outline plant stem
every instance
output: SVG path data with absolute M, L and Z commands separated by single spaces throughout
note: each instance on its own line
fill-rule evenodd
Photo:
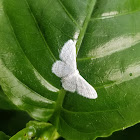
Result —
M 63 102 L 66 92 L 64 89 L 61 89 L 59 92 L 58 98 L 56 104 L 55 110 L 50 120 L 56 128 L 57 129 L 58 128 L 59 118 L 59 117 L 61 110 Z

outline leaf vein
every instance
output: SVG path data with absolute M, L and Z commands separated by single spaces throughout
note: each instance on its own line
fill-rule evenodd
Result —
M 81 30 L 81 27 L 76 21 L 70 13 L 66 8 L 62 2 L 61 0 L 58 0 L 59 3 L 68 16 L 77 27 Z
M 45 81 L 51 85 L 48 81 L 46 81 L 46 80 L 38 71 L 33 65 L 27 56 L 24 52 L 20 44 L 20 43 L 17 38 L 16 34 L 12 25 L 8 16 L 6 12 L 4 10 L 5 15 L 7 18 L 9 25 L 10 26 L 14 36 L 15 40 L 17 44 L 21 49 L 25 56 L 25 57 L 28 61 L 33 69 L 39 74 L 41 78 Z M 29 88 L 34 91 L 34 90 L 29 87 L 27 88 Z M 36 92 L 37 94 L 41 96 L 41 95 Z M 24 83 L 23 82 L 23 84 L 24 84 Z M 53 85 L 52 84 L 52 86 L 53 86 Z M 27 86 L 26 85 L 26 87 L 27 87 Z M 43 96 L 42 95 L 42 97 L 43 97 Z
M 47 43 L 47 42 L 40 28 L 39 27 L 37 20 L 33 13 L 31 8 L 27 0 L 24 0 L 26 4 L 29 9 L 30 13 L 32 16 L 36 25 L 36 27 L 37 27 L 40 34 L 48 50 L 52 56 L 54 60 L 57 60 L 53 53 L 52 52 L 48 44 Z
M 122 16 L 126 16 L 132 14 L 139 13 L 140 12 L 140 8 L 139 10 L 136 10 L 132 12 L 124 13 L 113 15 L 106 16 L 94 18 L 89 19 L 91 20 L 91 21 L 104 19 L 113 18 Z
M 89 22 L 93 12 L 96 1 L 97 0 L 92 0 L 90 4 L 89 2 L 89 9 L 88 7 L 89 10 L 87 14 L 87 18 L 86 16 L 85 20 L 83 24 L 82 31 L 81 29 L 80 33 L 78 37 L 78 40 L 76 44 L 76 49 L 77 55 L 79 51 L 82 43 L 83 41 L 83 39 L 85 35 Z

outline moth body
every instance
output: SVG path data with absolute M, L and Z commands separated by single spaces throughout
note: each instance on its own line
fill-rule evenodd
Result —
M 80 74 L 77 68 L 76 59 L 76 48 L 74 42 L 71 40 L 70 40 L 66 42 L 63 47 L 60 54 L 60 60 L 56 61 L 53 65 L 52 68 L 52 72 L 57 76 L 61 78 L 62 86 L 65 90 L 72 92 L 76 92 L 80 95 L 87 98 L 92 99 L 93 99 L 97 98 L 97 94 L 95 90 Z

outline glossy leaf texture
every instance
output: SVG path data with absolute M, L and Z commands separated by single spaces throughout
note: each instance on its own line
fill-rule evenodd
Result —
M 24 129 L 20 131 L 12 137 L 11 136 L 10 140 L 15 140 L 19 139 L 26 140 L 31 140 L 29 139 L 37 140 L 41 139 L 42 140 L 56 140 L 59 136 L 59 135 L 56 130 L 55 127 L 48 123 L 40 122 L 32 121 L 27 124 L 26 128 L 24 128 Z
M 0 86 L 0 109 L 9 110 L 17 110 L 18 109 L 8 98 L 4 93 L 1 88 Z
M 45 121 L 49 120 L 52 115 L 51 122 L 57 127 L 59 134 L 69 140 L 75 140 L 79 139 L 84 140 L 91 140 L 97 137 L 110 135 L 113 132 L 132 125 L 140 121 L 140 115 L 139 111 L 140 105 L 140 52 L 140 18 L 140 0 L 97 0 L 71 0 L 67 1 L 63 0 L 19 0 L 0 0 L 0 79 L 1 85 L 8 98 L 21 109 L 26 111 L 33 117 L 38 120 Z M 79 94 L 66 92 L 65 98 L 62 94 L 60 79 L 55 76 L 51 71 L 52 64 L 59 58 L 59 53 L 64 43 L 70 39 L 77 41 L 76 45 L 77 51 L 77 63 L 80 74 L 97 90 L 98 96 L 97 100 L 90 100 L 78 95 Z M 57 116 L 54 117 L 53 113 L 57 113 Z

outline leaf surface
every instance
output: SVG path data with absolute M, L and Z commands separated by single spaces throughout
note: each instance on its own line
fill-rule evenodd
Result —
M 9 140 L 10 137 L 6 135 L 6 134 L 1 131 L 0 132 L 0 139 L 5 140 Z
M 50 119 L 53 124 L 57 127 L 60 134 L 69 140 L 75 140 L 79 139 L 84 140 L 90 140 L 100 136 L 105 136 L 109 135 L 114 131 L 130 126 L 140 121 L 140 115 L 139 111 L 140 105 L 140 85 L 140 29 L 140 18 L 140 0 L 117 0 L 98 0 L 97 2 L 94 0 L 71 0 L 67 1 L 63 0 L 39 0 L 0 0 L 0 45 L 0 79 L 2 87 L 9 99 L 21 109 L 26 111 L 37 120 L 46 121 Z M 60 79 L 54 75 L 51 71 L 52 64 L 59 58 L 59 53 L 64 43 L 70 39 L 77 41 L 76 47 L 77 51 L 77 63 L 80 74 L 97 90 L 98 96 L 97 100 L 90 100 L 80 96 L 75 93 L 64 92 L 61 88 Z
M 14 110 L 18 108 L 8 99 L 8 98 L 4 93 L 1 88 L 0 86 L 0 109 L 9 110 Z
M 44 122 L 30 121 L 24 129 L 20 131 L 12 137 L 11 136 L 10 140 L 22 139 L 29 140 L 31 139 L 36 140 L 40 139 L 45 140 L 56 140 L 59 136 L 59 135 L 56 130 L 54 126 L 51 125 L 53 124 L 46 123 Z

